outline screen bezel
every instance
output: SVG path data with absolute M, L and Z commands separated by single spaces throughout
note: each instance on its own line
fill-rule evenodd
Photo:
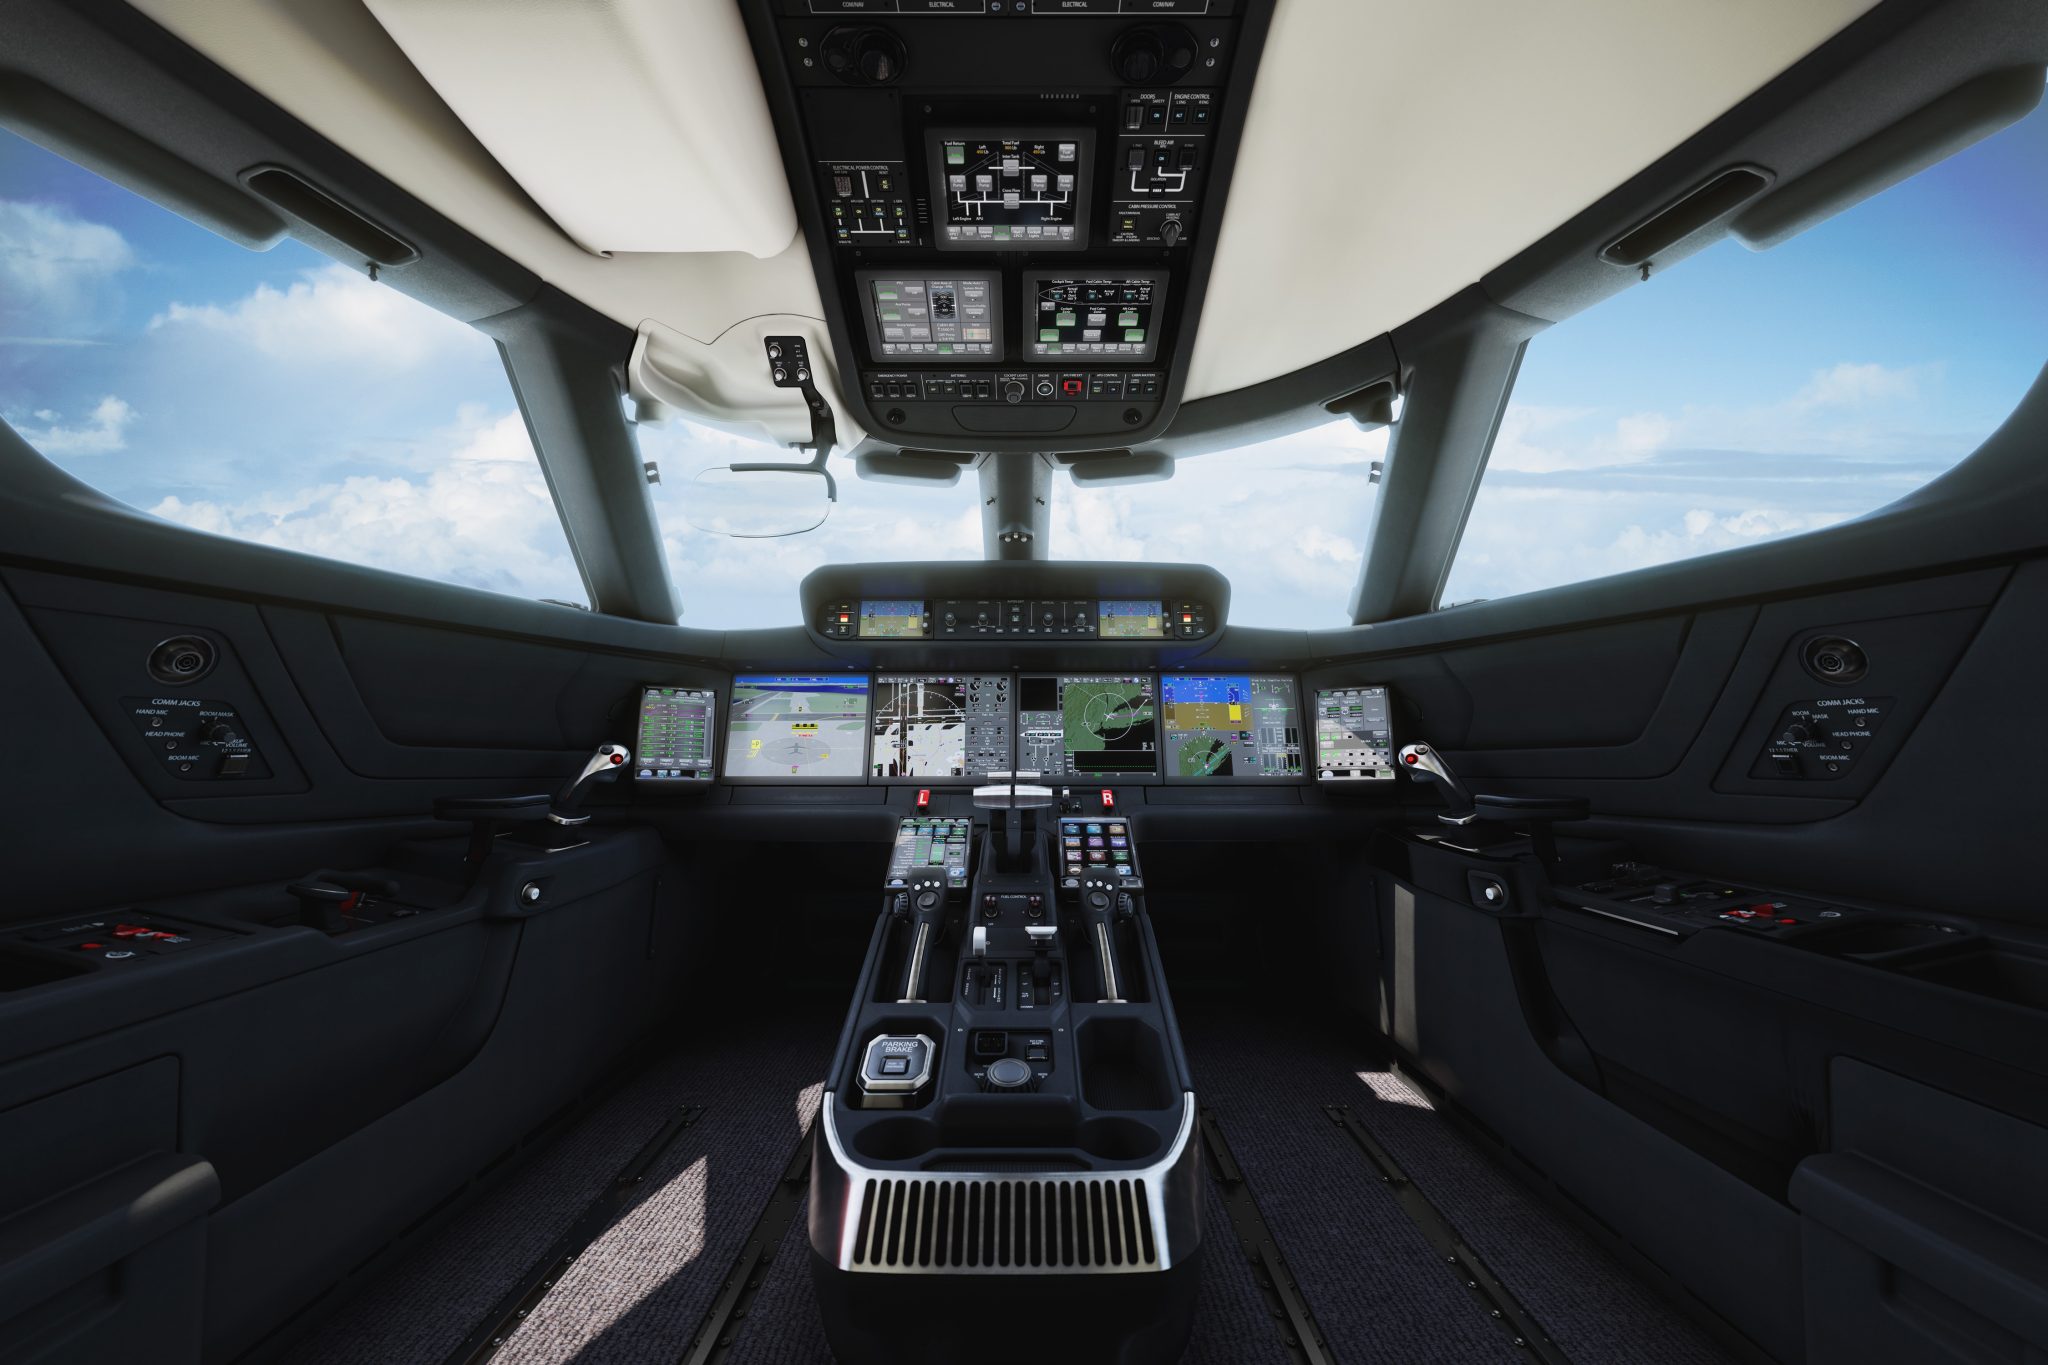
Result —
M 1008 357 L 1003 272 L 983 269 L 946 270 L 939 266 L 908 263 L 895 269 L 858 270 L 853 274 L 871 361 L 881 367 L 936 366 L 946 368 L 1007 363 Z M 934 275 L 960 280 L 976 279 L 990 283 L 993 351 L 986 355 L 938 354 L 890 355 L 885 352 L 869 289 L 875 279 L 921 278 L 928 284 Z
M 1019 318 L 1019 363 L 1066 368 L 1090 369 L 1120 365 L 1147 366 L 1157 363 L 1171 283 L 1171 272 L 1101 267 L 1070 270 L 1026 270 L 1021 274 L 1020 313 L 1029 313 Z M 1154 286 L 1155 296 L 1149 340 L 1143 353 L 1129 354 L 1039 356 L 1032 351 L 1032 338 L 1036 335 L 1037 291 L 1044 282 L 1058 280 L 1140 281 Z
M 1168 679 L 1214 678 L 1239 675 L 1232 671 L 1201 670 L 1160 675 L 1158 682 L 1161 742 L 1161 771 L 1165 782 L 1172 786 L 1198 788 L 1238 786 L 1277 788 L 1306 785 L 1310 776 L 1307 768 L 1308 748 L 1302 701 L 1304 687 L 1301 675 L 1275 671 L 1247 671 L 1242 675 L 1249 679 L 1276 679 L 1292 682 L 1294 690 L 1293 708 L 1297 731 L 1302 737 L 1304 771 L 1300 775 L 1280 777 L 1235 776 L 1198 778 L 1178 775 L 1168 759 L 1164 718 L 1164 686 Z
M 1012 716 L 1013 754 L 1018 765 L 1024 764 L 1022 737 L 1023 691 L 1026 680 L 1051 679 L 1057 684 L 1068 680 L 1107 677 L 1149 678 L 1157 707 L 1160 674 L 1151 670 L 1103 668 L 1065 672 L 1037 670 L 1017 672 L 1013 685 Z M 1113 787 L 1124 785 L 1156 785 L 1160 783 L 1162 751 L 1155 743 L 1153 767 L 1149 773 L 1088 774 L 1080 773 L 1046 774 L 1046 781 L 1072 786 Z
M 704 790 L 715 786 L 723 776 L 720 769 L 722 729 L 716 722 L 720 715 L 718 688 L 688 684 L 641 683 L 639 687 L 639 697 L 634 716 L 634 751 L 627 775 L 631 782 L 652 792 L 686 792 Z M 709 699 L 712 725 L 709 741 L 711 768 L 706 777 L 695 779 L 640 777 L 637 771 L 642 756 L 639 746 L 648 693 L 658 691 L 700 693 Z
M 924 670 L 879 672 L 870 675 L 868 739 L 868 752 L 863 770 L 865 782 L 873 785 L 942 788 L 971 787 L 981 784 L 988 779 L 968 774 L 960 777 L 914 776 L 891 777 L 874 774 L 872 770 L 879 736 L 875 733 L 878 687 L 885 680 L 893 681 L 927 679 L 950 676 L 959 678 L 964 683 L 974 677 L 1008 679 L 1010 690 L 1008 719 L 1012 765 L 1016 756 L 1018 675 L 1012 670 L 930 669 Z
M 782 785 L 844 786 L 862 785 L 868 782 L 873 702 L 873 677 L 865 673 L 837 674 L 798 669 L 782 671 L 735 673 L 727 702 L 721 743 L 725 751 L 721 780 L 732 784 L 777 786 Z M 861 728 L 861 758 L 855 774 L 832 774 L 813 776 L 776 775 L 772 776 L 736 775 L 732 770 L 730 753 L 733 739 L 733 711 L 740 686 L 766 679 L 800 677 L 862 682 L 866 689 L 867 715 Z
M 1391 766 L 1398 739 L 1394 726 L 1393 693 L 1390 685 L 1378 683 L 1363 682 L 1316 688 L 1313 716 L 1319 720 L 1321 699 L 1324 694 L 1339 691 L 1355 691 L 1377 688 L 1385 694 L 1388 720 L 1390 766 L 1384 770 L 1385 777 L 1327 778 L 1321 776 L 1319 763 L 1310 767 L 1308 775 L 1318 786 L 1341 789 L 1370 789 L 1395 781 L 1396 769 Z M 1318 733 L 1316 747 L 1319 756 L 1320 749 Z
M 933 209 L 932 247 L 941 252 L 964 253 L 1059 253 L 1089 250 L 1096 164 L 1096 129 L 1087 125 L 1060 127 L 1040 125 L 1024 127 L 956 126 L 928 128 L 926 135 L 927 187 Z M 948 215 L 943 144 L 952 139 L 1072 141 L 1076 143 L 1079 168 L 1076 175 L 1075 238 L 1072 242 L 1013 239 L 1007 243 L 989 242 L 948 243 L 944 230 L 950 223 L 938 221 Z

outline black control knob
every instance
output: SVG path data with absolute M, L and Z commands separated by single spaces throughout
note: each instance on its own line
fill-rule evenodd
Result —
M 919 910 L 927 911 L 935 909 L 939 905 L 940 897 L 936 891 L 930 890 L 923 890 L 916 896 L 916 905 Z
M 1024 400 L 1026 393 L 1025 385 L 1020 381 L 1012 380 L 1005 383 L 1002 390 L 1003 398 L 1006 403 L 1015 404 L 1020 403 Z
M 196 737 L 203 742 L 218 744 L 228 744 L 238 740 L 239 736 L 232 726 L 223 721 L 214 721 L 203 726 Z
M 1004 1057 L 990 1063 L 986 1073 L 988 1086 L 992 1090 L 1002 1092 L 1013 1092 L 1025 1090 L 1031 1084 L 1033 1074 L 1028 1064 L 1018 1058 Z
M 1111 49 L 1112 66 L 1123 84 L 1173 84 L 1195 66 L 1199 49 L 1198 40 L 1186 29 L 1177 25 L 1149 25 L 1128 30 L 1117 38 Z
M 903 43 L 888 29 L 862 26 L 844 26 L 828 32 L 821 45 L 825 67 L 843 81 L 858 85 L 879 85 L 892 83 L 902 75 L 906 57 Z
M 1100 911 L 1109 909 L 1111 901 L 1109 895 L 1105 892 L 1100 890 L 1090 890 L 1085 898 L 1089 908 Z
M 1168 218 L 1162 222 L 1160 229 L 1160 236 L 1163 245 L 1170 248 L 1176 245 L 1183 235 L 1183 226 L 1180 220 L 1176 218 Z

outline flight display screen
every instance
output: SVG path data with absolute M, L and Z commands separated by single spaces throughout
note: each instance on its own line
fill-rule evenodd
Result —
M 1362 686 L 1338 689 L 1318 689 L 1316 696 L 1316 777 L 1321 782 L 1392 780 L 1395 776 L 1388 692 L 1385 686 Z
M 642 689 L 633 771 L 636 782 L 657 784 L 710 782 L 716 777 L 713 738 L 716 698 L 713 690 L 649 685 Z
M 860 604 L 858 636 L 863 639 L 925 639 L 929 633 L 924 600 L 864 600 Z
M 739 675 L 734 681 L 726 744 L 726 777 L 735 780 L 815 780 L 860 779 L 864 774 L 870 687 L 866 677 L 819 675 Z
M 1299 779 L 1303 774 L 1303 751 L 1296 682 L 1292 677 L 1240 675 L 1162 676 L 1159 705 L 1168 780 L 1265 779 Z
M 941 250 L 1080 250 L 1088 246 L 1088 206 L 1093 135 L 1087 128 L 1042 132 L 1005 130 L 983 134 L 954 130 L 933 132 L 928 140 L 933 185 L 937 191 L 937 244 Z
M 1025 676 L 1019 681 L 1018 770 L 1039 772 L 1048 777 L 1147 776 L 1157 774 L 1158 716 L 1151 676 Z
M 992 273 L 969 272 L 918 274 L 864 271 L 857 274 L 871 350 L 876 357 L 1002 359 L 1003 345 L 999 277 Z
M 1167 285 L 1165 272 L 1121 272 L 1106 276 L 1071 276 L 1027 273 L 1023 279 L 1027 311 L 1023 323 L 1027 354 L 1034 359 L 1074 357 L 1143 363 L 1156 359 Z
M 912 779 L 935 781 L 983 776 L 989 772 L 1009 770 L 1010 679 L 1008 675 L 882 675 L 875 679 L 871 725 L 870 776 L 879 779 Z
M 1099 604 L 1097 617 L 1098 639 L 1166 639 L 1166 622 L 1162 600 L 1102 600 Z

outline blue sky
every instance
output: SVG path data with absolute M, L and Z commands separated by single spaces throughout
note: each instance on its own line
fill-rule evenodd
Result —
M 2010 410 L 2048 353 L 2048 120 L 2042 113 L 1770 253 L 1724 243 L 1539 336 L 1531 345 L 1445 598 L 1496 597 L 1827 526 L 1890 501 L 1966 455 Z M 293 242 L 252 254 L 0 132 L 0 415 L 66 470 L 133 505 L 202 529 L 503 592 L 581 600 L 582 590 L 494 347 L 486 338 Z M 1386 440 L 1340 422 L 1254 447 L 1184 461 L 1171 482 L 1114 489 L 1056 488 L 1051 549 L 1055 557 L 1211 562 L 1232 579 L 1236 621 L 1306 628 L 1342 623 L 1374 497 L 1365 474 Z M 654 497 L 689 623 L 716 627 L 793 622 L 796 580 L 820 563 L 867 559 L 980 557 L 973 479 L 939 490 L 867 484 L 840 470 L 841 503 L 819 531 L 781 541 L 731 541 L 693 531 L 679 511 L 695 469 L 759 447 L 680 421 L 642 434 L 643 452 L 665 471 Z

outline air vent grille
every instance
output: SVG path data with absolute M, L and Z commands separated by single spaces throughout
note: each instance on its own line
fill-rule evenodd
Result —
M 1150 1199 L 1143 1179 L 1089 1176 L 1024 1179 L 870 1178 L 864 1182 L 852 1255 L 853 1270 L 899 1273 L 1113 1273 L 1160 1269 Z

